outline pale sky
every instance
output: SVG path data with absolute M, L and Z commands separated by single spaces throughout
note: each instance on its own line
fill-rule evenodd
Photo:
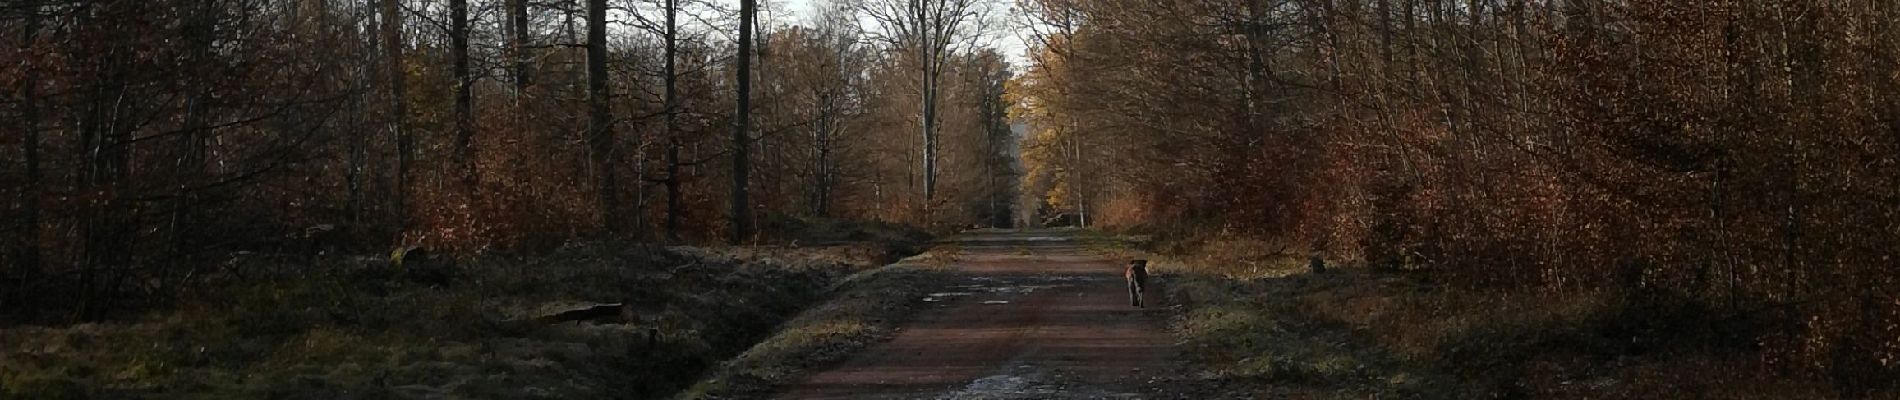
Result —
M 997 49 L 1007 57 L 1013 69 L 1021 72 L 1027 65 L 1025 41 L 1017 27 L 1020 23 L 1020 19 L 1013 15 L 1013 0 L 988 0 L 994 8 L 992 12 L 996 19 L 991 30 L 995 31 L 986 40 L 986 45 Z M 768 16 L 774 24 L 805 24 L 818 13 L 820 3 L 831 0 L 761 0 L 767 10 L 780 14 Z M 728 0 L 736 10 L 737 0 Z

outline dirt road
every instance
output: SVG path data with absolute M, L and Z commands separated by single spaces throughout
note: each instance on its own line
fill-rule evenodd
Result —
M 1097 254 L 1060 232 L 994 233 L 971 234 L 951 241 L 959 250 L 951 266 L 955 276 L 926 298 L 927 305 L 889 341 L 872 346 L 840 364 L 812 372 L 797 383 L 779 389 L 774 399 L 914 399 L 1187 398 L 1167 382 L 1183 373 L 1167 325 L 1169 305 L 1157 289 L 1144 309 L 1131 307 L 1120 274 L 1124 261 Z

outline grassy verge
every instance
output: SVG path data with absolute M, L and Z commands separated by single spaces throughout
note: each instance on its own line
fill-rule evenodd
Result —
M 1149 258 L 1158 285 L 1180 310 L 1172 325 L 1186 359 L 1198 372 L 1184 379 L 1205 385 L 1209 391 L 1226 393 L 1225 398 L 1432 398 L 1440 378 L 1423 369 L 1400 361 L 1337 325 L 1306 318 L 1289 299 L 1302 293 L 1331 290 L 1343 281 L 1335 275 L 1306 275 L 1308 266 L 1302 258 L 1281 254 L 1270 243 L 1248 240 L 1206 240 L 1188 245 L 1141 236 L 1123 236 L 1091 231 L 1082 237 L 1094 250 L 1122 258 Z
M 941 273 L 941 268 L 928 261 L 931 256 L 921 256 L 914 262 L 905 262 L 858 274 L 846 279 L 839 291 L 827 302 L 804 312 L 780 328 L 777 332 L 734 359 L 718 367 L 703 380 L 678 395 L 678 399 L 763 398 L 775 386 L 787 383 L 799 374 L 813 367 L 835 362 L 894 333 L 894 329 L 919 304 L 919 300 Z
M 527 259 L 483 258 L 425 274 L 396 268 L 374 257 L 317 261 L 260 258 L 234 261 L 218 282 L 172 308 L 125 321 L 67 326 L 0 328 L 0 398 L 63 399 L 165 398 L 188 399 L 257 398 L 316 399 L 397 398 L 654 398 L 678 391 L 711 367 L 751 346 L 785 319 L 826 296 L 838 282 L 889 261 L 891 246 L 858 244 L 820 247 L 692 248 L 594 242 Z M 589 304 L 623 302 L 664 305 L 652 322 L 543 324 L 532 319 Z M 653 327 L 663 333 L 650 348 L 645 333 Z
M 1339 268 L 1323 274 L 1310 273 L 1300 258 L 1281 254 L 1265 242 L 1223 239 L 1206 241 L 1179 255 L 1162 258 L 1156 269 L 1169 276 L 1168 292 L 1184 307 L 1176 325 L 1187 355 L 1207 381 L 1224 382 L 1228 391 L 1260 398 L 1550 398 L 1554 399 L 1665 398 L 1778 399 L 1789 398 L 1892 398 L 1893 393 L 1848 395 L 1831 391 L 1824 380 L 1778 374 L 1762 365 L 1762 356 L 1747 339 L 1760 322 L 1724 317 L 1666 297 L 1605 292 L 1555 294 L 1527 291 L 1481 293 L 1432 283 L 1422 276 Z

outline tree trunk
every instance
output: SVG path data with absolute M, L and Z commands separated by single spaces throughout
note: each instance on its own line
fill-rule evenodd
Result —
M 1463 136 L 1454 139 L 1465 143 L 1471 163 L 1481 162 L 1483 152 L 1477 137 L 1480 114 L 1475 100 L 1483 94 L 1484 87 L 1490 78 L 1482 67 L 1485 57 L 1482 44 L 1478 36 L 1482 31 L 1483 4 L 1478 0 L 1467 0 L 1466 15 L 1468 21 L 1465 29 L 1467 33 L 1463 39 L 1464 55 L 1462 62 L 1465 88 L 1460 97 L 1460 104 Z M 1486 168 L 1472 168 L 1465 173 L 1477 175 L 1476 177 L 1465 177 L 1469 181 L 1474 178 L 1478 182 L 1485 182 Z
M 752 26 L 756 17 L 756 0 L 741 0 L 737 69 L 737 102 L 736 119 L 732 137 L 733 155 L 733 179 L 731 212 L 732 228 L 730 243 L 741 244 L 750 233 L 751 225 L 750 202 L 748 194 L 750 106 L 752 42 Z
M 1418 0 L 1403 0 L 1403 26 L 1402 30 L 1404 34 L 1398 36 L 1405 38 L 1406 58 L 1404 63 L 1406 67 L 1406 93 L 1410 96 L 1417 97 L 1419 90 L 1419 79 L 1421 59 L 1419 41 L 1416 37 L 1419 33 L 1416 28 Z
M 129 196 L 123 189 L 130 165 L 129 154 L 133 152 L 132 124 L 122 119 L 130 115 L 132 104 L 115 100 L 124 98 L 130 90 L 126 52 L 131 50 L 106 43 L 103 49 L 82 49 L 75 53 L 91 54 L 94 71 L 100 78 L 88 95 L 82 116 L 78 117 L 83 144 L 75 149 L 82 153 L 79 158 L 87 161 L 84 173 L 80 176 L 82 189 L 106 194 L 85 218 L 84 235 L 84 260 L 81 265 L 80 300 L 75 312 L 78 319 L 89 320 L 100 316 L 118 300 L 114 292 L 119 289 L 124 269 L 130 265 L 131 234 L 141 230 L 128 205 Z M 83 18 L 76 23 L 85 24 L 95 22 Z
M 936 43 L 942 39 L 931 36 L 936 32 L 935 26 L 944 21 L 933 21 L 927 7 L 929 0 L 920 0 L 915 3 L 920 66 L 921 80 L 920 94 L 921 98 L 921 134 L 923 147 L 921 172 L 923 179 L 923 204 L 926 224 L 931 216 L 931 205 L 935 197 L 937 167 L 936 112 L 938 59 L 940 55 Z
M 831 173 L 830 169 L 832 148 L 831 136 L 837 111 L 833 93 L 827 88 L 825 93 L 821 94 L 819 102 L 820 114 L 814 134 L 815 159 L 814 164 L 814 181 L 812 187 L 812 212 L 814 216 L 822 218 L 828 216 L 830 209 Z
M 353 29 L 360 29 L 364 34 L 355 38 L 364 41 L 360 44 L 362 50 L 360 63 L 355 71 L 351 101 L 351 125 L 349 129 L 348 165 L 346 169 L 346 189 L 348 193 L 346 209 L 349 225 L 353 227 L 361 224 L 363 218 L 364 182 L 367 146 L 362 127 L 365 120 L 366 101 L 377 66 L 373 53 L 378 39 L 376 27 L 371 25 L 373 19 L 368 8 L 356 11 Z
M 1072 189 L 1077 211 L 1077 226 L 1085 228 L 1089 226 L 1089 213 L 1088 208 L 1091 191 L 1086 188 L 1093 187 L 1086 180 L 1085 172 L 1089 169 L 1085 166 L 1086 160 L 1083 156 L 1083 142 L 1078 138 L 1072 138 L 1068 140 L 1070 147 L 1071 165 L 1070 188 Z
M 404 43 L 402 35 L 403 25 L 399 0 L 382 0 L 384 49 L 388 59 L 387 72 L 392 114 L 391 129 L 396 139 L 398 158 L 396 176 L 397 182 L 394 195 L 396 218 L 398 222 L 398 235 L 412 227 L 407 206 L 414 146 L 412 134 L 406 127 L 407 108 L 405 88 L 406 73 L 403 61 Z
M 647 150 L 651 144 L 650 138 L 640 134 L 640 143 L 634 152 L 635 162 L 632 169 L 634 171 L 633 182 L 635 190 L 632 217 L 633 239 L 641 241 L 649 241 L 651 231 L 646 211 L 648 202 L 648 194 L 649 186 L 645 179 L 645 173 L 650 156 Z
M 666 202 L 665 231 L 666 239 L 671 242 L 677 242 L 681 239 L 679 233 L 683 215 L 681 185 L 682 178 L 680 156 L 682 145 L 678 129 L 677 115 L 680 107 L 677 90 L 678 35 L 677 28 L 678 0 L 665 0 L 665 27 L 664 106 L 667 147 L 666 155 L 667 173 L 664 183 L 667 197 Z
M 924 179 L 924 193 L 925 207 L 928 212 L 935 197 L 938 168 L 936 164 L 938 159 L 937 112 L 938 82 L 934 60 L 925 59 L 922 117 L 923 142 L 924 147 L 922 171 Z M 927 211 L 926 217 L 930 217 Z
M 1391 19 L 1390 0 L 1375 0 L 1375 11 L 1378 15 L 1376 19 L 1379 38 L 1379 49 L 1381 64 L 1377 67 L 1385 71 L 1389 71 L 1393 60 L 1393 39 Z
M 38 65 L 34 63 L 27 66 L 21 90 L 21 128 L 24 135 L 23 143 L 25 186 L 19 191 L 23 208 L 21 233 L 18 237 L 21 253 L 14 271 L 18 278 L 18 285 L 9 289 L 8 294 L 21 297 L 13 299 L 0 298 L 10 306 L 26 298 L 21 291 L 37 283 L 41 271 L 40 262 L 39 228 L 41 188 L 41 177 L 39 154 L 40 133 L 39 128 Z M 30 54 L 40 27 L 41 11 L 37 6 L 28 9 L 21 42 L 22 54 Z
M 1790 43 L 1785 47 L 1791 108 L 1795 117 L 1793 121 L 1806 123 L 1801 125 L 1784 125 L 1786 152 L 1786 210 L 1784 222 L 1784 261 L 1789 281 L 1789 299 L 1800 298 L 1803 288 L 1801 284 L 1805 261 L 1803 245 L 1808 193 L 1803 181 L 1806 169 L 1805 144 L 1798 133 L 1812 129 L 1818 132 L 1833 132 L 1834 124 L 1824 109 L 1826 102 L 1823 96 L 1826 68 L 1819 28 L 1820 6 L 1805 4 L 1785 11 L 1796 15 L 1782 15 Z
M 606 0 L 588 0 L 587 32 L 587 99 L 590 110 L 587 138 L 590 150 L 590 159 L 597 181 L 598 199 L 604 229 L 610 234 L 618 232 L 616 225 L 618 221 L 615 202 L 616 184 L 611 163 L 611 154 L 613 138 L 606 64 Z
M 1246 139 L 1255 151 L 1266 143 L 1263 137 L 1265 130 L 1262 126 L 1262 105 L 1267 103 L 1263 97 L 1264 87 L 1268 79 L 1266 67 L 1266 51 L 1264 26 L 1262 0 L 1247 0 L 1247 9 L 1248 17 L 1243 30 L 1247 43 L 1246 53 L 1247 65 L 1247 76 L 1243 86 L 1243 129 L 1248 130 Z
M 197 195 L 191 186 L 192 181 L 204 173 L 204 168 L 208 118 L 206 108 L 210 97 L 209 84 L 203 81 L 204 72 L 187 73 L 185 89 L 188 93 L 183 124 L 183 132 L 178 143 L 180 155 L 175 166 L 176 194 L 170 224 L 171 244 L 170 252 L 178 267 L 189 267 L 195 263 L 188 251 L 193 244 L 196 222 Z M 207 66 L 212 44 L 217 11 L 209 2 L 197 6 L 182 36 L 191 41 L 189 59 L 192 66 Z M 170 271 L 170 267 L 161 275 L 160 284 L 169 284 Z
M 530 59 L 526 47 L 529 41 L 529 20 L 527 12 L 527 0 L 508 0 L 509 13 L 511 29 L 510 49 L 514 60 L 513 82 L 515 90 L 515 98 L 518 107 L 530 82 Z
M 923 56 L 922 80 L 923 84 L 920 93 L 922 97 L 921 117 L 923 150 L 922 157 L 923 195 L 926 223 L 931 216 L 931 207 L 935 196 L 937 176 L 937 167 L 936 163 L 938 156 L 936 128 L 937 83 L 934 52 L 929 51 L 929 45 L 925 45 L 926 49 Z
M 564 19 L 562 25 L 565 35 L 565 39 L 562 43 L 567 44 L 576 43 L 583 40 L 580 34 L 576 31 L 575 16 L 576 9 L 575 5 L 582 4 L 579 0 L 565 0 L 565 5 L 562 9 Z M 584 68 L 576 68 L 566 67 L 562 69 L 567 75 L 565 82 L 569 89 L 569 92 L 582 90 Z M 584 17 L 582 23 L 587 23 Z
M 472 144 L 473 129 L 472 124 L 472 79 L 469 62 L 469 28 L 467 0 L 450 0 L 449 5 L 451 28 L 450 34 L 454 81 L 454 99 L 453 122 L 456 138 L 456 148 L 461 169 L 460 173 L 465 189 L 472 193 L 476 191 L 477 176 Z

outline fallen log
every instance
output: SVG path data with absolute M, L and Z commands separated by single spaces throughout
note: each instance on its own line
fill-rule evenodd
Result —
M 535 321 L 548 324 L 585 321 L 599 323 L 631 323 L 637 320 L 632 308 L 625 303 L 610 303 L 608 304 L 598 304 L 560 312 L 555 314 L 538 317 Z

